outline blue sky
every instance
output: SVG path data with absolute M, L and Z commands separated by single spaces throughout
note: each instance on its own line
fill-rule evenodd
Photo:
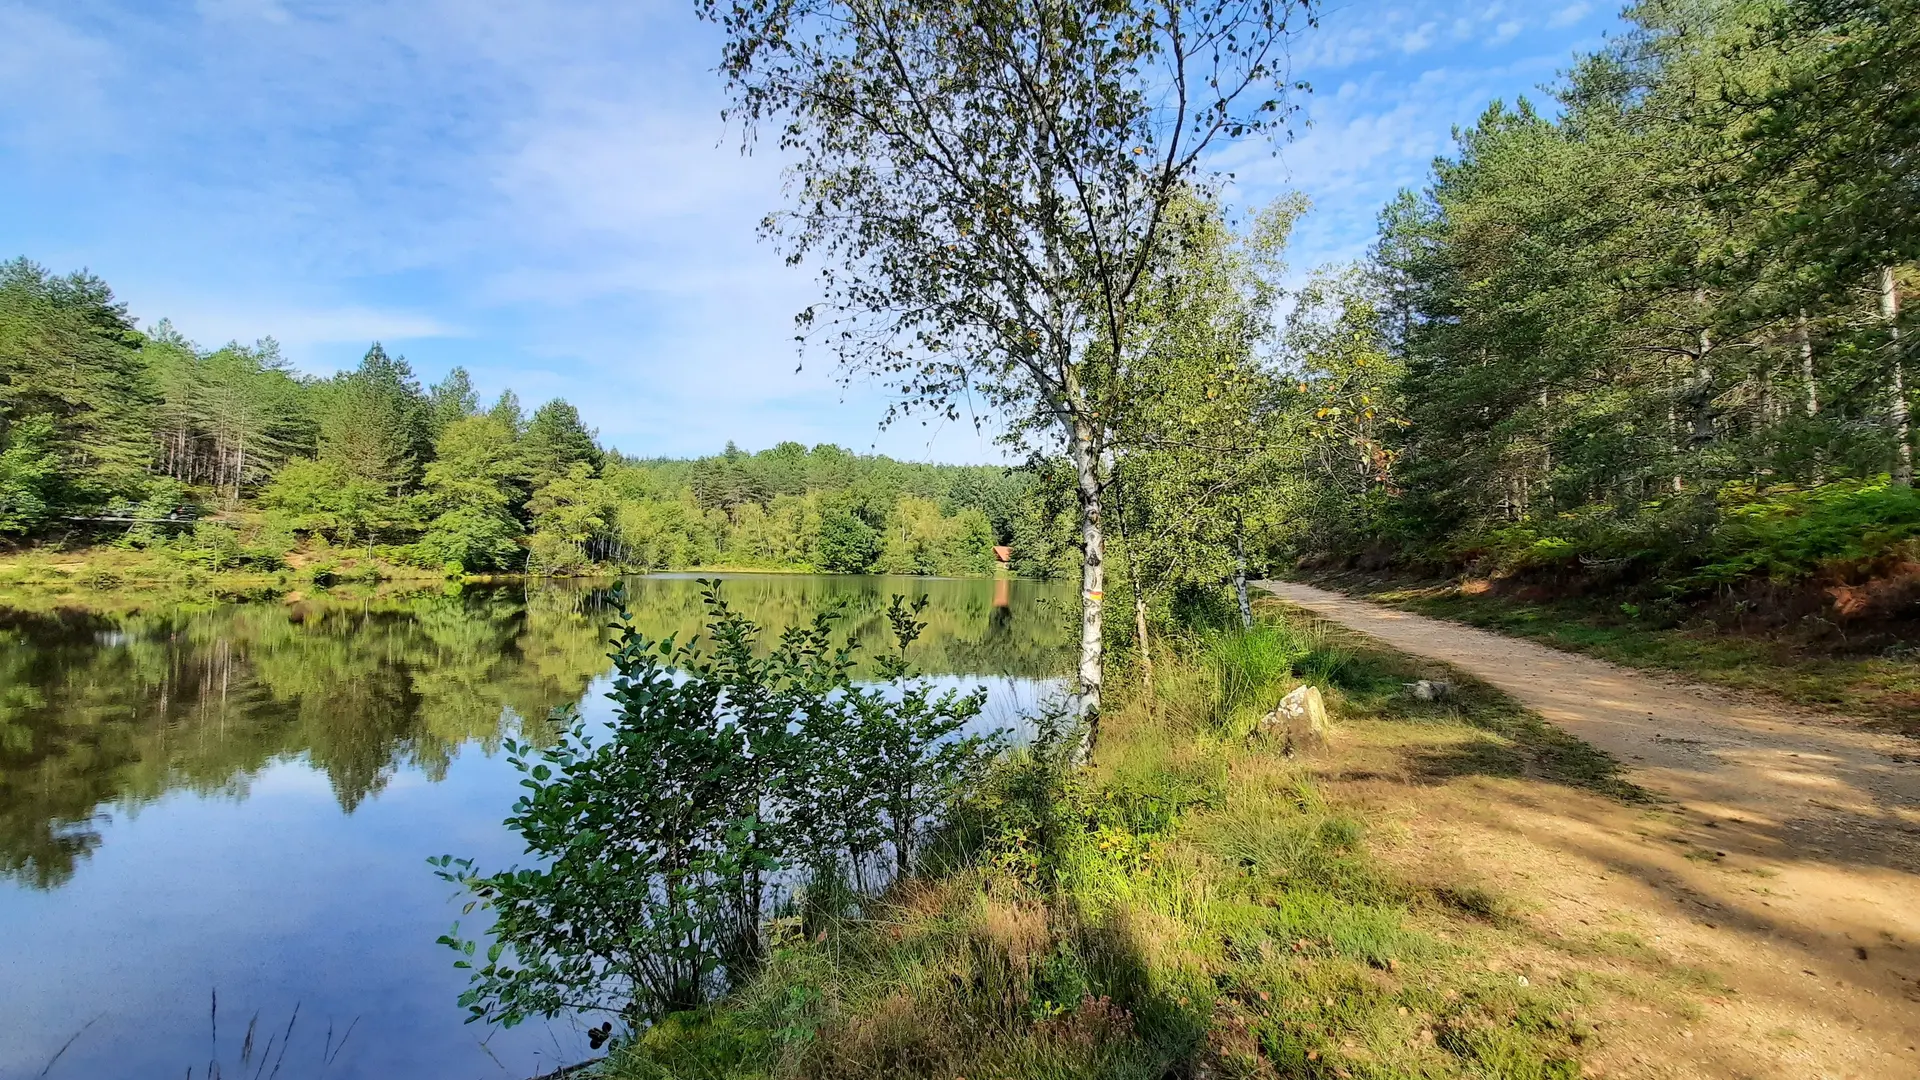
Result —
M 463 364 L 487 397 L 511 385 L 530 406 L 557 394 L 575 402 L 608 443 L 634 454 L 710 453 L 730 438 L 753 450 L 790 437 L 931 460 L 998 460 L 998 451 L 970 427 L 878 429 L 885 394 L 871 386 L 839 387 L 824 356 L 797 372 L 790 317 L 813 296 L 810 278 L 755 238 L 757 221 L 780 203 L 777 162 L 743 155 L 721 122 L 716 37 L 681 0 L 0 0 L 0 258 L 22 253 L 59 271 L 86 266 L 107 279 L 147 325 L 165 316 L 201 344 L 274 336 L 299 369 L 320 374 L 354 363 L 373 338 L 406 355 L 428 382 Z M 1470 122 L 1492 98 L 1531 93 L 1617 25 L 1615 9 L 1580 0 L 1466 5 L 1420 0 L 1335 4 L 1294 49 L 1295 73 L 1314 84 L 1297 136 L 1278 153 L 1235 152 L 1236 198 L 1250 204 L 1292 187 L 1314 199 L 1290 260 L 1301 269 L 1364 251 L 1378 207 L 1400 187 L 1418 184 L 1455 124 Z

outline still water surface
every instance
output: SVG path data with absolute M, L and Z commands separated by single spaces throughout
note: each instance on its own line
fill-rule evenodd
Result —
M 201 1077 L 216 1057 L 221 1074 L 252 1076 L 270 1035 L 282 1078 L 520 1078 L 589 1056 L 577 1023 L 530 1024 L 505 1032 L 466 1024 L 455 1000 L 465 981 L 436 939 L 457 916 L 457 900 L 423 861 L 445 851 L 504 867 L 520 854 L 500 822 L 517 793 L 518 776 L 497 751 L 503 736 L 540 738 L 550 709 L 574 701 L 589 719 L 606 719 L 605 590 L 579 586 L 479 589 L 368 601 L 308 600 L 114 616 L 76 612 L 37 615 L 0 606 L 0 1078 Z M 745 575 L 727 579 L 723 595 L 754 621 L 777 630 L 838 601 L 867 653 L 884 646 L 886 597 L 897 592 L 931 598 L 915 665 L 946 683 L 989 687 L 986 726 L 1009 726 L 1057 687 L 1070 664 L 1070 591 L 1040 583 Z M 703 609 L 693 580 L 660 575 L 627 583 L 636 622 L 653 635 L 697 633 Z M 257 1015 L 254 1062 L 239 1069 L 240 1043 Z

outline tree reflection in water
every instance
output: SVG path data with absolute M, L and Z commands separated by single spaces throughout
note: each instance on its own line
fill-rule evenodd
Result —
M 438 780 L 465 747 L 491 754 L 505 735 L 542 743 L 550 709 L 579 699 L 606 669 L 606 587 L 565 583 L 550 586 L 473 588 L 373 599 L 329 598 L 117 615 L 71 609 L 35 615 L 0 607 L 0 874 L 46 890 L 63 884 L 102 839 L 99 826 L 107 814 L 129 812 L 174 790 L 243 799 L 254 776 L 270 762 L 301 758 L 326 776 L 341 810 L 349 814 L 404 769 Z M 1069 664 L 1068 594 L 1037 583 L 758 575 L 732 577 L 724 589 L 729 603 L 759 625 L 778 628 L 807 620 L 826 603 L 845 605 L 845 626 L 871 656 L 886 642 L 885 605 L 891 594 L 929 595 L 928 630 L 910 658 L 925 673 L 1053 678 Z M 627 583 L 636 621 L 654 636 L 698 634 L 705 618 L 696 584 L 689 577 L 648 577 Z

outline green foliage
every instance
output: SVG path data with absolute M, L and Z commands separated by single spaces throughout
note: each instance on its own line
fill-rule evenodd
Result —
M 604 736 L 577 722 L 551 746 L 507 745 L 529 793 L 518 800 L 506 824 L 522 837 L 537 866 L 480 875 L 468 860 L 432 859 L 441 876 L 461 884 L 494 918 L 487 950 L 453 932 L 443 937 L 474 979 L 461 1000 L 472 1017 L 509 1025 L 566 1010 L 601 1010 L 628 1028 L 703 1003 L 721 984 L 747 980 L 763 952 L 767 905 L 781 900 L 788 872 L 806 871 L 816 881 L 863 883 L 885 855 L 897 875 L 916 866 L 921 836 L 943 822 L 946 808 L 997 751 L 998 736 L 961 735 L 985 700 L 912 678 L 900 654 L 883 658 L 878 688 L 853 684 L 853 648 L 834 640 L 832 610 L 785 631 L 763 656 L 758 628 L 720 599 L 717 583 L 704 583 L 712 650 L 642 635 L 616 599 L 614 725 Z M 900 653 L 919 636 L 924 599 L 909 607 L 896 595 L 887 614 Z
M 148 448 L 146 429 L 152 401 L 140 356 L 141 339 L 126 308 L 101 279 L 81 271 L 60 278 L 23 258 L 0 264 L 0 451 L 14 442 L 8 430 L 38 416 L 51 429 L 36 457 L 50 450 L 59 457 L 61 481 L 57 492 L 36 483 L 37 499 L 63 511 L 89 509 L 136 489 L 144 475 Z M 25 471 L 31 467 L 22 458 L 13 467 Z M 26 441 L 39 443 L 43 437 L 35 434 Z M 11 515 L 25 522 L 24 510 Z
M 416 546 L 419 565 L 444 567 L 456 573 L 518 570 L 524 558 L 520 542 L 522 530 L 518 522 L 510 516 L 488 512 L 483 506 L 457 506 L 435 517 Z
M 428 566 L 454 564 L 464 571 L 518 570 L 525 560 L 519 542 L 523 529 L 515 510 L 522 500 L 526 466 L 516 450 L 513 430 L 500 420 L 487 415 L 462 415 L 447 421 L 434 445 L 434 459 L 425 469 L 420 503 L 428 519 L 426 531 L 417 545 L 419 561 Z
M 286 465 L 262 494 L 262 504 L 289 528 L 340 544 L 372 543 L 375 538 L 406 521 L 406 509 L 384 484 L 354 474 L 342 463 L 328 459 L 295 459 Z
M 566 573 L 584 569 L 596 560 L 590 546 L 605 533 L 608 524 L 610 495 L 603 480 L 594 476 L 591 465 L 584 461 L 576 461 L 537 490 L 527 507 L 533 516 L 534 531 L 530 540 L 531 566 L 545 573 Z
M 242 569 L 273 570 L 281 568 L 284 564 L 280 553 L 268 547 L 249 546 L 242 543 L 239 533 L 230 524 L 204 519 L 194 523 L 192 530 L 164 544 L 164 548 L 182 562 L 210 571 Z
M 464 368 L 455 366 L 442 381 L 433 385 L 428 391 L 427 402 L 430 429 L 435 439 L 440 439 L 450 424 L 480 414 L 478 395 L 472 385 L 470 376 Z
M 884 573 L 947 576 L 991 573 L 993 568 L 993 531 L 984 513 L 972 508 L 951 516 L 943 515 L 937 502 L 908 496 L 898 502 L 887 520 L 877 568 Z M 858 536 L 848 538 L 857 546 Z
M 273 339 L 202 350 L 164 321 L 143 336 L 103 282 L 84 274 L 58 277 L 20 259 L 0 267 L 0 532 L 32 540 L 62 516 L 166 516 L 138 509 L 156 476 L 183 486 L 180 498 L 228 512 L 259 505 L 270 513 L 269 530 L 287 542 L 392 546 L 414 564 L 469 572 L 532 571 L 565 574 L 714 566 L 867 571 L 883 560 L 894 572 L 931 575 L 985 574 L 994 571 L 993 546 L 1014 541 L 1031 501 L 1032 474 L 1002 468 L 914 464 L 787 442 L 753 455 L 730 444 L 721 455 L 685 461 L 628 459 L 601 447 L 572 404 L 556 398 L 526 416 L 510 389 L 483 412 L 469 374 L 459 368 L 425 391 L 406 361 L 375 343 L 354 369 L 326 378 L 302 378 L 290 370 Z M 1042 549 L 1023 564 L 1054 574 L 1062 530 L 1027 535 Z M 124 546 L 151 546 L 164 539 L 162 527 L 138 525 L 117 538 Z
M 219 487 L 232 499 L 264 482 L 290 457 L 312 453 L 316 422 L 311 413 L 310 390 L 290 372 L 271 338 L 249 348 L 234 343 L 209 353 L 201 353 L 163 322 L 149 338 L 143 350 L 159 397 L 153 416 L 156 467 L 181 482 Z
M 1755 578 L 1806 579 L 1824 563 L 1869 559 L 1905 536 L 1900 508 L 1856 493 L 1884 474 L 1896 489 L 1911 485 L 1912 308 L 1913 261 L 1920 256 L 1905 162 L 1913 150 L 1911 63 L 1919 46 L 1911 0 L 1838 0 L 1758 5 L 1649 0 L 1627 8 L 1628 32 L 1577 62 L 1552 90 L 1561 106 L 1552 120 L 1525 101 L 1493 104 L 1435 167 L 1427 185 L 1387 206 L 1363 285 L 1329 305 L 1324 331 L 1352 321 L 1373 326 L 1382 352 L 1366 365 L 1383 377 L 1364 394 L 1407 422 L 1378 434 L 1381 483 L 1360 499 L 1349 489 L 1361 470 L 1313 475 L 1304 533 L 1283 539 L 1286 551 L 1434 564 L 1618 580 L 1644 573 L 1689 590 Z M 1340 336 L 1323 334 L 1307 351 L 1326 357 Z
M 1169 246 L 1136 316 L 1146 342 L 1132 372 L 1138 397 L 1117 427 L 1115 441 L 1124 451 L 1118 462 L 1117 508 L 1126 539 L 1121 551 L 1128 589 L 1143 604 L 1153 605 L 1171 589 L 1217 582 L 1245 571 L 1244 551 L 1281 525 L 1302 449 L 1301 427 L 1283 400 L 1285 386 L 1260 355 L 1273 340 L 1273 314 L 1285 241 L 1306 203 L 1295 196 L 1263 208 L 1245 235 L 1235 235 L 1227 225 L 1224 206 L 1192 196 L 1174 205 Z
M 53 447 L 55 427 L 46 416 L 32 416 L 18 420 L 5 430 L 0 443 L 0 535 L 20 536 L 35 531 L 49 519 L 55 506 L 60 463 Z
M 1591 1039 L 1580 973 L 1534 974 L 1530 983 L 1491 968 L 1487 953 L 1538 947 L 1531 935 L 1502 936 L 1499 898 L 1450 882 L 1444 894 L 1465 899 L 1446 910 L 1374 860 L 1359 807 L 1343 806 L 1302 767 L 1202 728 L 1180 730 L 1153 719 L 1137 700 L 1105 717 L 1111 726 L 1093 769 L 1072 766 L 1076 735 L 1068 725 L 1045 722 L 1031 748 L 1006 756 L 966 804 L 950 859 L 859 918 L 829 920 L 778 940 L 756 975 L 713 1006 L 672 1017 L 617 1047 L 604 1068 L 619 1080 L 677 1077 L 1153 1077 L 1175 1076 L 1576 1077 Z M 1209 666 L 1237 645 L 1168 657 L 1165 675 L 1192 699 L 1168 698 L 1156 712 L 1205 712 L 1216 690 Z M 1437 711 L 1399 727 L 1410 732 L 1467 726 Z M 1461 704 L 1472 724 L 1492 705 L 1477 695 Z M 1395 667 L 1392 657 L 1358 657 L 1354 670 Z M 1354 717 L 1382 716 L 1375 698 L 1355 702 Z
M 1682 588 L 1712 586 L 1758 576 L 1778 581 L 1797 581 L 1826 568 L 1853 568 L 1885 555 L 1898 544 L 1920 536 L 1920 493 L 1910 488 L 1896 488 L 1883 481 L 1838 483 L 1803 492 L 1780 492 L 1766 497 L 1743 499 L 1727 507 L 1698 568 L 1680 583 Z
M 521 453 L 533 483 L 537 487 L 569 474 L 576 466 L 585 465 L 596 471 L 602 463 L 602 453 L 596 442 L 594 433 L 585 427 L 575 406 L 561 399 L 554 399 L 538 408 L 521 433 Z
M 1150 273 L 1177 244 L 1179 208 L 1227 179 L 1212 170 L 1216 148 L 1281 131 L 1291 112 L 1284 60 L 1290 38 L 1314 17 L 1311 3 L 1207 0 L 1165 8 L 1129 3 L 1042 9 L 1013 4 L 960 7 L 916 0 L 786 6 L 747 0 L 702 0 L 697 9 L 724 32 L 720 69 L 746 135 L 773 130 L 790 158 L 792 207 L 766 218 L 794 261 L 812 260 L 824 295 L 799 317 L 850 373 L 876 378 L 898 394 L 889 418 L 918 411 L 952 419 L 983 402 L 1011 444 L 1029 450 L 1063 448 L 1072 469 L 1081 549 L 1083 655 L 1076 669 L 1076 699 L 1090 717 L 1101 707 L 1106 538 L 1103 506 L 1127 417 L 1159 389 L 1135 367 L 1151 367 L 1150 347 L 1134 316 L 1162 275 Z M 1054 520 L 1042 517 L 1033 540 L 1050 539 Z
M 354 481 L 376 487 L 398 498 L 417 482 L 421 468 L 432 452 L 431 417 L 428 402 L 405 359 L 389 356 L 377 342 L 363 358 L 359 367 L 326 384 L 319 398 L 319 456 Z
M 815 544 L 815 559 L 821 569 L 837 573 L 862 573 L 871 568 L 880 551 L 880 541 L 873 528 L 847 509 L 829 509 L 822 514 L 819 531 Z

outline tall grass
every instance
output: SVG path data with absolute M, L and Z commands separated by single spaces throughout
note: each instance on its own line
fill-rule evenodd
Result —
M 1218 734 L 1243 735 L 1290 690 L 1304 682 L 1325 688 L 1372 689 L 1392 681 L 1350 648 L 1338 641 L 1323 624 L 1311 622 L 1261 622 L 1250 628 L 1211 628 L 1172 638 L 1169 642 L 1176 659 L 1167 676 L 1155 684 L 1156 705 L 1173 717 L 1195 720 L 1200 728 Z
M 1430 933 L 1425 895 L 1398 882 L 1368 855 L 1365 823 L 1328 799 L 1299 763 L 1244 744 L 1233 727 L 1301 679 L 1326 682 L 1337 702 L 1379 701 L 1395 671 L 1310 626 L 1263 624 L 1250 631 L 1196 634 L 1169 651 L 1153 701 L 1130 701 L 1107 716 L 1096 768 L 1071 769 L 1045 739 L 1008 761 L 976 797 L 961 843 L 939 876 L 901 882 L 868 918 L 811 924 L 779 945 L 754 983 L 714 1007 L 671 1017 L 619 1051 L 607 1068 L 619 1080 L 680 1078 L 1239 1077 L 1574 1077 L 1587 1030 L 1571 1012 L 1578 992 L 1548 979 L 1530 987 L 1494 973 L 1461 942 L 1472 935 Z

